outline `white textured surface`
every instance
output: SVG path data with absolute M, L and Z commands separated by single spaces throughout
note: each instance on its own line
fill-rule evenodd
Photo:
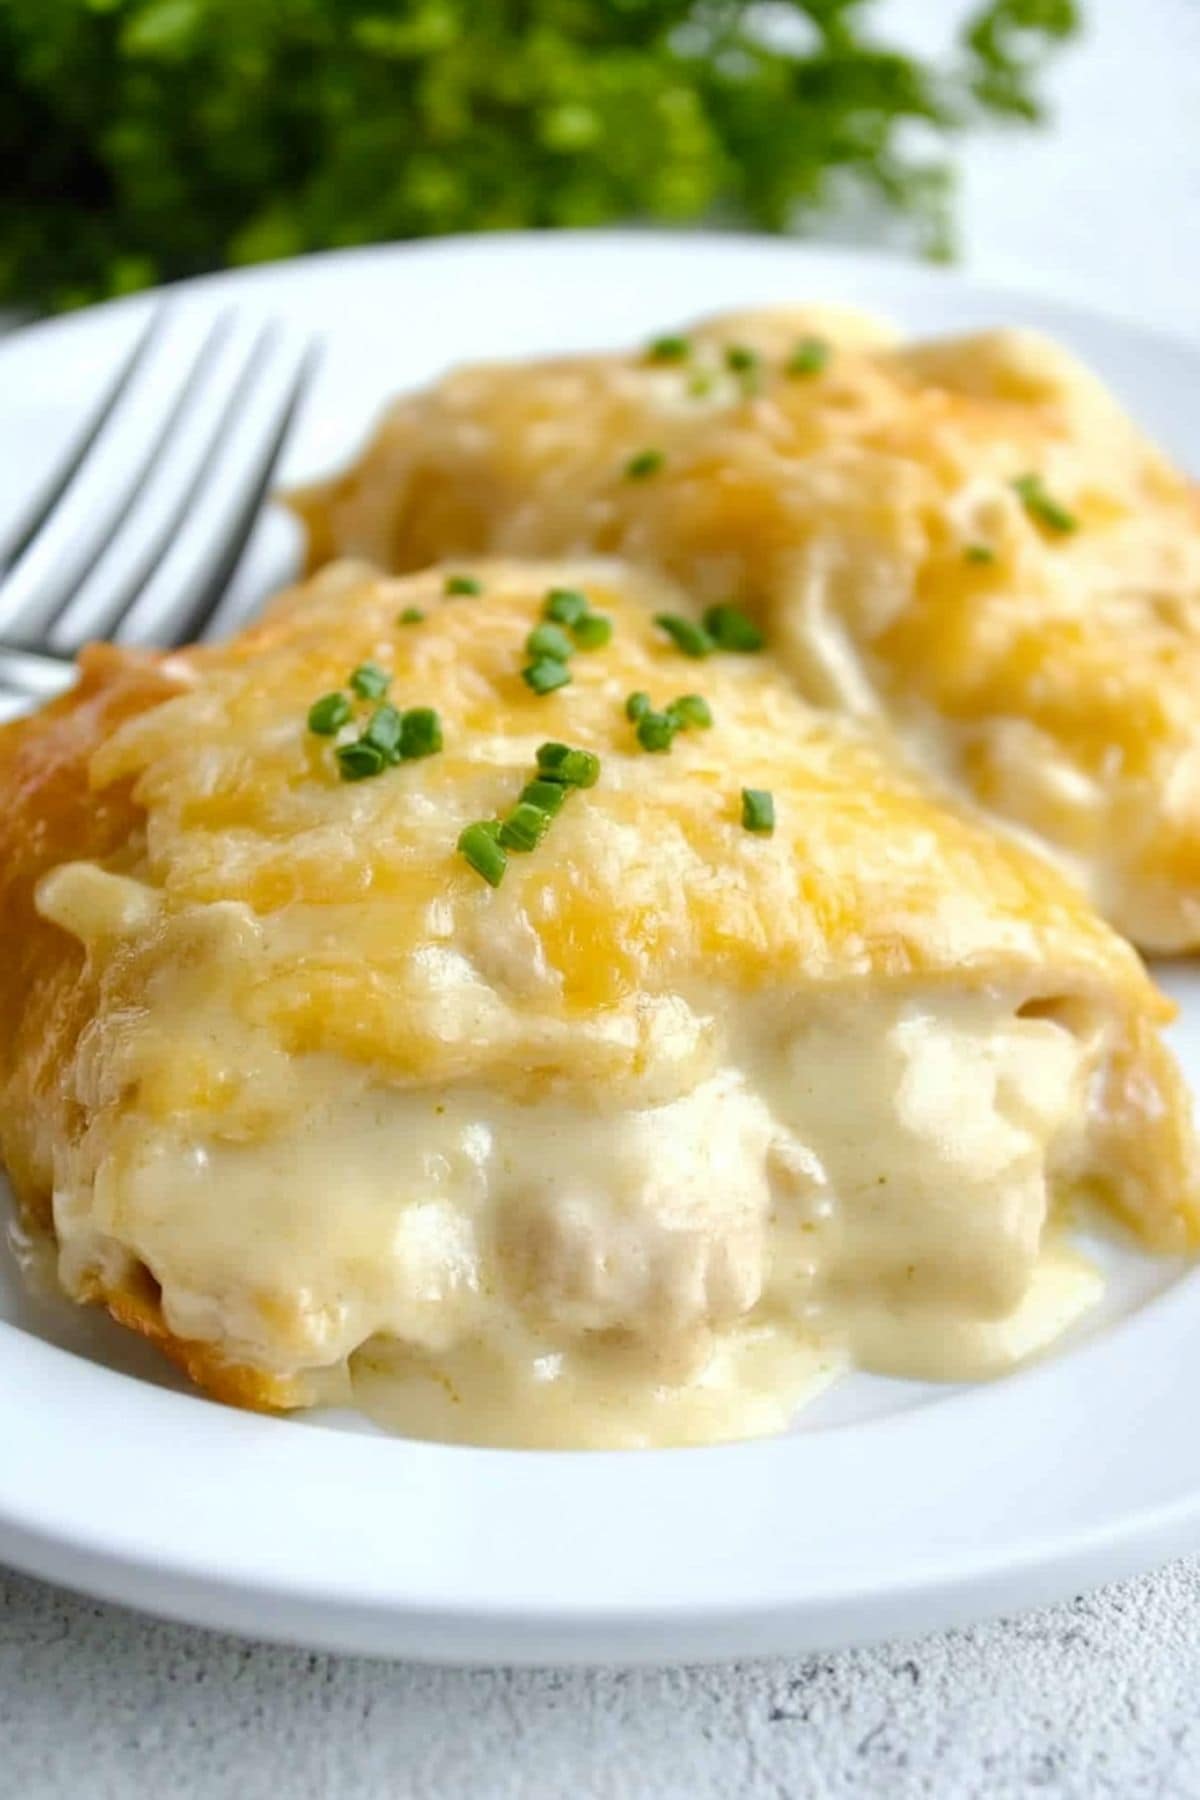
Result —
M 0 1798 L 105 1800 L 150 1790 L 177 1799 L 371 1800 L 384 1795 L 416 1800 L 657 1800 L 824 1800 L 825 1796 L 1085 1799 L 1200 1796 L 1200 1563 L 1188 1563 L 1046 1612 L 914 1643 L 790 1662 L 656 1673 L 457 1673 L 290 1653 L 136 1619 L 16 1577 L 0 1579 Z M 1038 139 L 1005 134 L 973 146 L 966 159 L 966 251 L 976 273 L 1018 284 L 1047 286 L 1177 330 L 1200 331 L 1194 309 L 1200 260 L 1200 5 L 1196 0 L 1089 0 L 1090 40 L 1060 66 L 1057 130 Z M 931 38 L 951 9 L 941 0 L 885 0 L 880 16 Z

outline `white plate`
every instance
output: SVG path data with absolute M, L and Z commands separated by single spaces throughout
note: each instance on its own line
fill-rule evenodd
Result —
M 1044 1601 L 1200 1542 L 1200 1435 L 1193 1429 L 1195 1370 L 1200 1362 L 1200 1285 L 1176 1266 L 1118 1253 L 1106 1313 L 1050 1359 L 991 1386 L 951 1390 L 859 1377 L 841 1386 L 784 1438 L 709 1449 L 605 1455 L 483 1451 L 386 1439 L 350 1418 L 281 1421 L 236 1413 L 178 1389 L 149 1352 L 105 1322 L 26 1297 L 8 1268 L 0 1277 L 0 1557 L 52 1579 L 188 1620 L 327 1647 L 450 1660 L 636 1660 L 713 1657 L 840 1644 Z M 625 342 L 704 309 L 788 299 L 840 300 L 882 310 L 919 333 L 1015 322 L 1044 327 L 1084 353 L 1178 456 L 1200 469 L 1199 356 L 1179 344 L 1045 300 L 986 289 L 963 277 L 885 260 L 728 236 L 569 235 L 489 238 L 335 255 L 184 285 L 174 295 L 185 321 L 232 303 L 326 334 L 329 354 L 284 475 L 307 477 L 350 452 L 384 395 L 462 358 Z M 145 314 L 143 298 L 43 326 L 0 344 L 0 493 L 8 507 L 35 482 Z M 1173 971 L 1170 984 L 1186 1006 L 1176 1041 L 1200 1081 L 1200 975 Z

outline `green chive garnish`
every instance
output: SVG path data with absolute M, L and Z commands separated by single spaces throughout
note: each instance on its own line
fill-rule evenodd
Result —
M 684 360 L 689 356 L 691 347 L 687 337 L 676 335 L 666 335 L 655 339 L 647 347 L 646 355 L 650 360 L 658 362 L 675 362 Z
M 689 694 L 678 698 L 667 707 L 666 712 L 668 719 L 680 729 L 694 728 L 707 729 L 713 725 L 713 715 L 707 702 L 701 695 Z
M 573 635 L 580 649 L 590 651 L 602 647 L 610 641 L 612 634 L 612 621 L 605 615 L 589 612 L 572 627 Z
M 479 596 L 483 591 L 483 584 L 476 578 L 461 574 L 452 574 L 445 578 L 443 591 L 447 597 Z
M 507 814 L 500 827 L 499 842 L 507 848 L 523 853 L 532 851 L 546 834 L 552 821 L 551 815 L 529 802 L 521 801 Z
M 743 788 L 741 792 L 742 806 L 742 825 L 748 831 L 758 834 L 768 835 L 773 832 L 775 825 L 775 815 L 773 795 L 770 791 Z
M 698 370 L 690 378 L 687 385 L 687 392 L 690 398 L 700 399 L 709 397 L 713 391 L 714 383 L 714 376 L 708 371 Z
M 732 372 L 743 375 L 756 371 L 759 363 L 758 353 L 748 346 L 735 344 L 725 347 L 724 358 L 727 368 Z
M 440 717 L 435 710 L 428 708 L 413 708 L 404 713 L 399 746 L 400 756 L 405 760 L 419 759 L 441 751 L 443 747 L 443 737 Z
M 559 742 L 545 742 L 539 748 L 537 754 L 538 769 L 542 777 L 568 786 L 587 788 L 594 786 L 600 774 L 599 757 L 585 750 L 571 748 Z
M 993 563 L 996 559 L 996 553 L 989 545 L 981 543 L 972 543 L 966 547 L 964 554 L 968 562 L 981 565 Z
M 702 625 L 683 616 L 670 614 L 658 614 L 653 621 L 670 636 L 677 648 L 690 657 L 701 658 L 708 656 L 716 647 L 713 639 Z
M 384 752 L 372 743 L 361 739 L 339 747 L 335 752 L 342 780 L 356 781 L 372 777 L 381 773 L 387 761 Z
M 310 707 L 307 717 L 308 730 L 318 735 L 331 737 L 350 719 L 352 711 L 351 704 L 342 692 L 332 692 L 320 698 Z
M 479 821 L 466 827 L 458 838 L 457 847 L 468 863 L 493 887 L 499 887 L 507 866 L 507 854 L 498 841 L 501 828 L 497 821 Z
M 386 693 L 392 679 L 390 674 L 374 662 L 368 662 L 354 669 L 349 678 L 349 685 L 358 696 L 364 699 L 380 699 Z
M 647 448 L 630 457 L 623 468 L 626 479 L 637 480 L 648 478 L 661 470 L 665 461 L 664 453 L 659 449 Z
M 797 343 L 784 365 L 784 373 L 791 378 L 812 376 L 824 372 L 830 357 L 830 346 L 822 339 L 808 336 Z
M 626 717 L 631 721 L 635 722 L 652 709 L 650 696 L 641 690 L 629 695 L 625 703 L 625 709 Z
M 762 630 L 738 607 L 730 603 L 721 603 L 709 607 L 704 614 L 704 626 L 719 649 L 728 651 L 755 652 L 764 648 L 765 640 Z
M 636 729 L 638 741 L 648 752 L 668 752 L 679 727 L 668 713 L 651 710 L 639 716 Z
M 542 657 L 522 670 L 523 679 L 535 694 L 545 695 L 571 682 L 571 674 L 565 663 L 557 658 Z
M 384 702 L 373 714 L 359 741 L 380 751 L 388 762 L 400 761 L 400 749 L 404 720 L 402 715 L 392 704 Z
M 1031 472 L 1014 479 L 1012 485 L 1030 517 L 1056 533 L 1067 534 L 1078 530 L 1078 518 L 1048 493 L 1039 474 Z
M 519 797 L 520 802 L 536 807 L 541 811 L 552 817 L 560 810 L 571 789 L 569 785 L 561 782 L 538 777 L 526 784 Z
M 408 606 L 398 615 L 397 624 L 408 625 L 423 622 L 426 616 L 422 610 L 414 606 Z
M 544 618 L 572 628 L 590 612 L 588 597 L 579 591 L 555 587 L 547 593 L 543 608 Z
M 566 662 L 573 653 L 575 647 L 572 640 L 560 626 L 544 621 L 532 630 L 526 640 L 526 651 L 535 661 L 542 658 Z

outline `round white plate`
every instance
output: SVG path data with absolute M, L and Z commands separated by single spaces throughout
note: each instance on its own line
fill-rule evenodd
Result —
M 481 1451 L 388 1439 L 350 1417 L 275 1420 L 237 1413 L 180 1389 L 147 1350 L 104 1321 L 28 1295 L 0 1255 L 0 1557 L 36 1573 L 168 1615 L 316 1646 L 447 1660 L 511 1661 L 692 1659 L 831 1646 L 1041 1602 L 1200 1543 L 1200 1436 L 1194 1429 L 1194 1372 L 1200 1361 L 1200 1285 L 1180 1267 L 1117 1251 L 1105 1310 L 1048 1360 L 991 1386 L 948 1390 L 857 1376 L 802 1416 L 791 1436 L 718 1448 L 620 1454 Z M 385 396 L 460 359 L 629 342 L 699 311 L 791 299 L 835 300 L 881 310 L 920 334 L 1015 322 L 1044 328 L 1081 351 L 1176 454 L 1200 469 L 1199 355 L 1185 346 L 1042 299 L 986 289 L 963 277 L 887 260 L 737 237 L 569 234 L 486 238 L 328 256 L 183 285 L 170 300 L 181 330 L 226 307 L 324 335 L 328 351 L 283 478 L 309 477 L 350 453 Z M 37 485 L 146 314 L 141 297 L 24 332 L 0 344 L 0 519 Z M 1194 1080 L 1200 1080 L 1200 975 L 1175 969 L 1168 983 L 1185 1005 L 1176 1039 Z M 294 547 L 275 519 L 261 532 L 255 555 L 281 574 Z

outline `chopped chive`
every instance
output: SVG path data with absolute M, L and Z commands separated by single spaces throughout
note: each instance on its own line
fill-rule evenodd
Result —
M 678 729 L 677 725 L 668 713 L 651 710 L 642 714 L 637 721 L 636 731 L 638 740 L 644 749 L 653 752 L 665 752 L 669 750 Z
M 714 387 L 714 378 L 711 372 L 704 370 L 697 370 L 690 378 L 687 385 L 687 392 L 690 397 L 698 399 L 710 397 Z
M 552 821 L 551 815 L 530 802 L 520 801 L 502 821 L 499 834 L 499 842 L 507 848 L 523 853 L 531 852 L 542 840 L 549 828 Z
M 647 478 L 659 472 L 664 465 L 665 457 L 663 451 L 653 448 L 647 448 L 630 457 L 623 468 L 626 479 L 639 480 Z
M 364 699 L 380 699 L 386 693 L 392 678 L 390 674 L 374 662 L 368 662 L 354 669 L 349 678 L 349 685 L 358 696 Z
M 570 671 L 563 661 L 552 657 L 542 657 L 522 670 L 522 677 L 535 694 L 544 695 L 570 683 L 571 679 Z
M 637 691 L 629 695 L 625 703 L 625 714 L 630 721 L 635 722 L 652 709 L 650 696 L 643 691 Z
M 677 648 L 687 655 L 696 659 L 708 656 L 716 647 L 713 639 L 702 625 L 683 616 L 670 614 L 656 614 L 654 622 L 670 636 Z
M 333 692 L 321 697 L 310 707 L 307 717 L 308 730 L 318 735 L 331 737 L 350 719 L 352 711 L 351 704 L 342 692 Z
M 576 590 L 555 587 L 547 593 L 543 608 L 544 618 L 572 628 L 590 612 L 590 606 L 586 595 Z
M 575 647 L 570 637 L 557 624 L 544 622 L 534 628 L 527 636 L 525 648 L 533 660 L 544 658 L 566 662 L 573 653 Z
M 537 766 L 542 777 L 568 786 L 587 788 L 594 786 L 600 774 L 599 757 L 585 750 L 571 748 L 559 742 L 545 742 L 539 748 L 537 754 Z
M 405 760 L 415 760 L 441 751 L 443 747 L 443 737 L 440 717 L 435 710 L 428 708 L 413 708 L 404 713 L 399 748 L 400 756 Z
M 983 543 L 972 543 L 967 546 L 964 553 L 965 559 L 972 564 L 990 564 L 996 561 L 996 553 L 992 547 Z
M 748 346 L 737 344 L 726 346 L 724 354 L 725 364 L 730 371 L 742 375 L 755 371 L 759 364 L 759 354 Z
M 519 796 L 519 802 L 534 806 L 551 817 L 557 814 L 571 790 L 570 786 L 561 782 L 538 777 L 532 780 L 523 788 Z
M 451 574 L 445 578 L 443 591 L 447 597 L 479 596 L 483 591 L 483 585 L 477 578 L 462 574 Z
M 408 606 L 397 616 L 397 624 L 408 625 L 423 622 L 426 616 L 422 610 L 414 606 Z
M 728 651 L 755 652 L 764 648 L 765 640 L 763 633 L 742 609 L 731 603 L 719 603 L 708 608 L 704 615 L 704 626 L 719 649 Z
M 707 702 L 701 695 L 689 694 L 678 698 L 667 707 L 666 714 L 669 720 L 681 729 L 693 728 L 706 729 L 713 725 L 713 715 Z
M 577 622 L 572 628 L 574 638 L 579 647 L 584 650 L 592 650 L 600 648 L 610 641 L 612 634 L 612 622 L 608 616 L 596 613 L 589 613 Z
M 768 835 L 773 832 L 775 825 L 775 815 L 773 795 L 770 791 L 743 788 L 741 792 L 742 806 L 742 824 L 745 829 L 753 833 Z
M 391 703 L 385 702 L 373 714 L 359 741 L 380 751 L 388 761 L 395 762 L 400 760 L 400 749 L 404 720 L 403 716 Z
M 806 377 L 822 373 L 827 365 L 831 354 L 830 347 L 824 340 L 816 337 L 805 337 L 796 344 L 784 365 L 784 374 L 791 378 Z
M 338 747 L 336 754 L 341 778 L 346 781 L 356 781 L 372 777 L 381 773 L 388 759 L 380 748 L 364 739 Z
M 1067 534 L 1078 530 L 1078 518 L 1048 493 L 1039 474 L 1031 472 L 1014 479 L 1011 485 L 1021 500 L 1029 516 L 1056 533 Z
M 666 335 L 654 339 L 647 347 L 646 354 L 649 360 L 659 362 L 675 362 L 684 360 L 689 356 L 691 348 L 690 342 L 686 337 L 678 335 Z
M 499 887 L 507 866 L 507 855 L 498 840 L 501 827 L 496 821 L 479 821 L 464 828 L 457 841 L 457 848 L 472 868 L 493 887 Z

